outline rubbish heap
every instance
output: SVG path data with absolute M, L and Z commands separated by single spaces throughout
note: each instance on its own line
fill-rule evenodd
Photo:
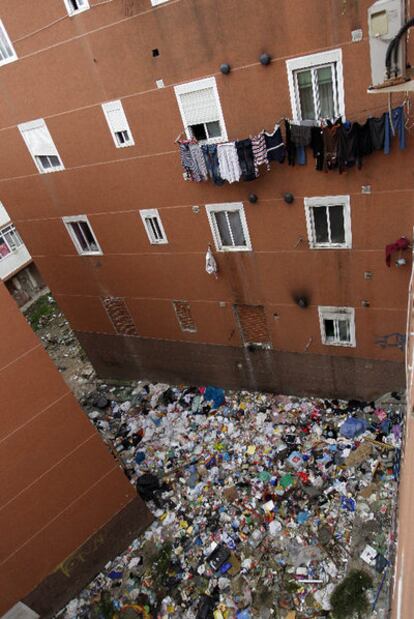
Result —
M 280 617 L 291 619 L 329 617 L 330 595 L 352 566 L 370 572 L 375 586 L 369 593 L 374 615 L 382 618 L 387 610 L 395 540 L 395 516 L 403 426 L 403 406 L 397 393 L 377 402 L 342 401 L 292 397 L 246 392 L 228 392 L 215 388 L 178 387 L 140 382 L 130 386 L 112 387 L 102 385 L 82 402 L 95 426 L 122 463 L 126 473 L 156 517 L 150 528 L 99 574 L 91 584 L 58 615 L 65 618 L 108 617 L 180 619 L 242 619 Z

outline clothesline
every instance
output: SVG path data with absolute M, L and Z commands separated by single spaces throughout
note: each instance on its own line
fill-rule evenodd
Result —
M 368 117 L 364 124 L 339 120 L 331 121 L 327 120 L 320 124 L 315 121 L 293 122 L 284 118 L 284 140 L 279 119 L 271 133 L 263 130 L 255 136 L 240 140 L 213 144 L 199 144 L 196 139 L 181 139 L 181 133 L 177 140 L 185 180 L 201 182 L 210 180 L 218 186 L 222 186 L 225 182 L 254 181 L 264 170 L 269 171 L 271 162 L 283 163 L 287 160 L 288 165 L 307 165 L 307 149 L 311 149 L 315 164 L 315 170 L 322 171 L 338 170 L 340 174 L 345 170 L 355 166 L 361 169 L 363 158 L 378 150 L 383 150 L 385 154 L 390 154 L 392 137 L 398 133 L 399 149 L 406 148 L 406 136 L 404 107 L 400 105 L 392 110 L 391 114 L 387 111 L 378 117 Z

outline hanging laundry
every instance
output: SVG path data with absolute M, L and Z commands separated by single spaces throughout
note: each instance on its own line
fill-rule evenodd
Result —
M 253 152 L 251 140 L 248 138 L 236 142 L 236 147 L 240 165 L 242 172 L 242 179 L 245 181 L 249 181 L 253 180 L 257 177 L 255 169 L 254 162 Z
M 372 146 L 374 150 L 381 150 L 384 148 L 385 132 L 385 112 L 381 117 L 377 118 L 369 118 L 367 121 L 369 128 Z
M 390 267 L 391 265 L 391 256 L 395 253 L 404 250 L 408 249 L 409 245 L 409 241 L 406 237 L 402 237 L 394 243 L 390 244 L 385 247 L 385 257 L 387 266 Z
M 242 173 L 237 152 L 236 146 L 234 142 L 219 144 L 217 146 L 218 163 L 219 165 L 219 171 L 221 178 L 231 183 L 239 181 Z
M 356 122 L 352 125 L 354 126 L 358 136 L 358 151 L 359 163 L 358 167 L 361 168 L 362 164 L 363 157 L 372 154 L 373 148 L 371 137 L 370 127 L 368 121 L 367 121 L 362 125 Z
M 323 129 L 324 151 L 324 170 L 327 171 L 336 168 L 338 164 L 338 130 L 341 126 L 340 120 L 333 124 L 328 121 L 328 125 Z
M 182 166 L 184 170 L 184 176 L 185 180 L 201 181 L 202 179 L 197 170 L 191 153 L 189 149 L 190 140 L 184 141 L 179 141 L 179 150 L 181 162 Z
M 312 149 L 314 158 L 316 159 L 316 170 L 321 171 L 323 170 L 324 156 L 324 148 L 323 131 L 321 127 L 311 127 L 311 141 L 310 145 Z
M 224 180 L 222 179 L 220 175 L 218 159 L 217 150 L 217 144 L 210 144 L 208 145 L 202 145 L 201 147 L 202 151 L 205 161 L 208 173 L 210 177 L 213 181 L 215 185 L 220 186 L 224 184 Z
M 296 162 L 296 144 L 292 141 L 291 136 L 290 123 L 285 119 L 285 127 L 286 141 L 285 139 L 287 153 L 288 165 L 294 166 Z
M 189 150 L 191 154 L 195 168 L 197 169 L 197 173 L 204 182 L 208 179 L 208 173 L 204 157 L 202 152 L 201 147 L 198 143 L 189 143 Z
M 268 171 L 270 170 L 270 166 L 269 161 L 267 157 L 267 151 L 265 139 L 264 135 L 264 131 L 263 131 L 251 139 L 254 162 L 254 165 L 256 176 L 259 176 L 259 165 L 266 165 Z
M 398 132 L 400 151 L 406 148 L 405 130 L 405 125 L 404 110 L 402 106 L 400 106 L 392 110 L 391 115 L 392 125 L 391 125 L 389 112 L 385 112 L 385 125 L 384 148 L 384 153 L 389 155 L 391 148 L 391 138 Z
M 285 159 L 286 152 L 285 145 L 283 141 L 280 126 L 276 124 L 273 131 L 271 134 L 265 131 L 264 134 L 267 151 L 267 157 L 269 161 L 278 161 L 279 163 L 283 163 Z
M 290 123 L 290 133 L 292 142 L 297 146 L 308 146 L 311 141 L 311 131 L 312 127 L 309 125 L 300 124 L 296 124 Z
M 213 255 L 211 248 L 209 244 L 205 259 L 206 261 L 206 272 L 210 275 L 214 274 L 216 278 L 217 276 L 218 268 L 217 263 Z
M 357 164 L 359 165 L 359 156 L 358 143 L 359 137 L 358 128 L 355 123 L 347 122 L 337 129 L 337 147 L 338 169 L 341 174 L 345 169 L 350 168 Z

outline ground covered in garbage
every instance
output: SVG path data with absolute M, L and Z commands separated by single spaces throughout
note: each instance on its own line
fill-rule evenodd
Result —
M 395 542 L 395 524 L 404 404 L 395 393 L 374 402 L 353 402 L 280 396 L 245 392 L 223 392 L 214 388 L 178 387 L 151 383 L 106 384 L 98 380 L 70 327 L 51 296 L 46 294 L 24 313 L 88 415 L 156 517 L 153 525 L 102 572 L 91 584 L 58 615 L 67 619 L 157 617 L 175 619 L 319 618 L 331 616 L 329 599 L 333 590 L 352 569 L 363 569 L 373 580 L 368 593 L 372 617 L 387 618 Z
M 101 573 L 60 615 L 67 618 L 106 617 L 136 617 L 240 619 L 278 617 L 293 618 L 330 616 L 330 594 L 352 568 L 362 569 L 371 576 L 373 585 L 368 594 L 372 610 L 368 616 L 388 617 L 403 409 L 398 393 L 373 403 L 289 397 L 247 392 L 226 392 L 213 388 L 178 387 L 142 382 L 133 385 L 113 387 L 102 385 L 83 399 L 83 406 L 106 442 L 117 454 L 131 482 L 135 484 L 156 518 L 152 526 Z

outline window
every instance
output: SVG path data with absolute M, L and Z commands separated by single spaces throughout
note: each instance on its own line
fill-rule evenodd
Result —
M 322 344 L 329 345 L 344 346 L 355 347 L 355 312 L 354 308 L 324 307 L 319 305 L 319 315 Z
M 309 245 L 312 248 L 352 248 L 352 242 L 350 204 L 350 200 L 349 196 L 326 196 L 322 197 L 304 198 Z
M 102 104 L 102 108 L 104 113 L 116 147 L 121 148 L 135 145 L 121 101 L 119 100 Z
M 197 329 L 192 316 L 190 303 L 183 301 L 173 301 L 173 305 L 175 310 L 178 322 L 182 331 L 185 332 L 196 332 Z
M 8 255 L 13 251 L 14 251 L 23 244 L 23 242 L 19 234 L 12 223 L 0 229 L 0 260 Z
M 342 49 L 337 49 L 298 58 L 291 59 L 286 61 L 293 118 L 295 121 L 304 120 L 318 120 L 322 118 L 336 118 L 345 114 L 342 60 Z
M 216 84 L 215 78 L 209 78 L 180 85 L 175 87 L 175 92 L 184 127 L 188 138 L 195 137 L 198 141 L 212 143 L 227 140 L 227 134 L 225 126 Z
M 251 245 L 243 205 L 242 203 L 230 203 L 226 204 L 214 204 L 206 205 L 206 209 L 210 224 L 217 251 L 246 251 L 251 250 Z
M 19 130 L 34 161 L 38 169 L 42 173 L 48 173 L 63 170 L 64 166 L 44 120 L 39 118 L 38 120 L 32 121 L 18 125 Z
M 2 21 L 0 19 L 0 65 L 7 64 L 11 62 L 16 61 L 18 58 Z
M 152 6 L 156 6 L 164 3 L 170 0 L 151 0 L 151 2 Z
M 146 231 L 151 244 L 164 244 L 168 243 L 168 242 L 160 217 L 157 209 L 150 209 L 146 210 L 141 210 L 140 213 Z
M 78 253 L 82 255 L 100 255 L 103 253 L 94 234 L 86 215 L 78 215 L 80 216 L 67 217 L 63 217 L 63 221 L 66 227 Z
M 70 16 L 77 14 L 90 8 L 88 0 L 64 0 L 67 11 Z

